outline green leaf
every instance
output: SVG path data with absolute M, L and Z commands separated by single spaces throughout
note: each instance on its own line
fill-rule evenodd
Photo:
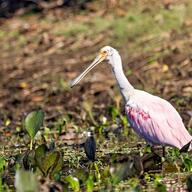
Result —
M 49 171 L 50 173 L 52 172 L 52 168 L 56 166 L 54 165 L 57 165 L 57 163 L 60 157 L 60 153 L 56 151 L 52 152 L 49 152 L 45 157 L 42 162 L 42 170 L 44 171 L 45 175 L 48 175 Z
M 184 169 L 189 172 L 192 171 L 192 162 L 191 158 L 187 157 L 184 157 L 183 163 L 184 165 Z
M 37 149 L 36 147 L 35 154 L 35 159 L 39 161 L 43 160 L 42 159 L 45 155 L 48 150 L 47 146 L 44 144 L 40 145 Z
M 127 126 L 128 122 L 127 117 L 125 116 L 121 116 L 121 118 L 123 126 Z
M 42 166 L 43 162 L 44 157 L 45 159 L 46 153 L 48 150 L 46 145 L 44 144 L 40 145 L 35 151 L 35 161 L 37 165 L 44 175 L 45 175 L 45 172 L 42 167 L 44 166 Z
M 34 192 L 39 191 L 38 188 L 38 182 L 36 177 L 34 173 L 29 171 L 21 170 L 17 170 L 15 177 L 15 187 L 17 192 L 25 192 L 23 191 Z
M 156 188 L 155 188 L 157 192 L 167 192 L 166 185 L 162 184 L 163 183 L 158 183 L 157 185 L 156 183 Z
M 0 173 L 3 171 L 6 165 L 6 162 L 4 158 L 2 157 L 0 157 Z
M 69 183 L 71 188 L 73 189 L 71 190 L 78 191 L 80 190 L 80 186 L 78 178 L 74 177 L 70 175 L 66 177 L 65 178 L 64 180 L 68 183 Z
M 26 118 L 25 117 L 25 121 L 24 124 L 26 129 L 28 133 L 31 138 L 32 139 L 33 139 L 40 128 L 43 125 L 44 115 L 43 111 L 39 110 L 38 111 L 34 111 L 28 114 Z
M 109 112 L 109 114 L 112 118 L 112 120 L 116 120 L 114 119 L 120 116 L 120 115 L 119 111 L 116 107 L 112 106 L 109 106 L 108 110 Z
M 22 160 L 22 164 L 25 170 L 31 170 L 35 168 L 35 162 L 34 157 L 35 153 L 34 150 L 28 150 L 30 151 L 26 151 L 23 156 Z
M 47 176 L 49 174 L 51 175 L 49 176 L 54 176 L 54 174 L 60 171 L 62 167 L 62 157 L 60 152 L 56 151 L 54 151 L 48 152 L 46 145 L 40 145 L 35 151 L 35 160 L 37 165 L 44 175 Z
M 90 175 L 87 180 L 86 183 L 87 192 L 92 192 L 94 187 L 94 184 L 93 175 Z
M 62 168 L 62 162 L 63 164 L 61 153 L 57 152 L 59 153 L 59 157 L 58 155 L 57 158 L 55 162 L 50 171 L 50 176 L 52 177 L 59 172 Z

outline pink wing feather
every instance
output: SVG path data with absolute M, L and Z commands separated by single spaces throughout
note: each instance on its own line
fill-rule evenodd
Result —
M 128 102 L 125 107 L 125 110 L 129 121 L 135 132 L 145 139 L 147 141 L 153 144 L 157 144 L 173 146 L 179 148 L 179 149 L 192 140 L 191 136 L 186 129 L 179 114 L 171 104 L 165 100 L 158 97 L 150 94 L 143 91 L 136 90 L 136 92 L 132 98 Z

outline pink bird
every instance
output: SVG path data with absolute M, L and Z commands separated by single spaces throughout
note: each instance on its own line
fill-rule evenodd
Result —
M 192 148 L 191 140 L 192 142 L 192 136 L 188 132 L 184 125 L 182 120 L 179 114 L 173 106 L 167 101 L 159 97 L 146 92 L 141 90 L 135 89 L 130 83 L 126 77 L 123 71 L 121 58 L 117 50 L 109 46 L 104 46 L 100 51 L 98 55 L 88 68 L 75 79 L 72 81 L 71 86 L 72 87 L 79 83 L 82 78 L 93 68 L 100 63 L 105 60 L 111 65 L 114 75 L 116 79 L 122 95 L 125 101 L 125 111 L 129 122 L 131 126 L 137 134 L 151 144 L 155 145 L 170 146 L 180 149 L 189 144 L 189 149 L 190 151 Z

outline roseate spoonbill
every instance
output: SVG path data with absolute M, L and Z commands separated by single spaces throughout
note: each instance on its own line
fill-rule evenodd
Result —
M 125 111 L 129 122 L 131 126 L 137 134 L 151 144 L 155 145 L 170 146 L 175 147 L 179 149 L 183 149 L 186 145 L 190 151 L 192 148 L 191 139 L 192 141 L 192 136 L 188 132 L 184 125 L 180 116 L 174 107 L 167 101 L 159 97 L 146 92 L 141 90 L 135 89 L 130 83 L 126 77 L 123 71 L 121 58 L 117 50 L 109 46 L 104 46 L 100 51 L 98 55 L 88 68 L 76 78 L 72 81 L 71 86 L 72 87 L 79 83 L 82 78 L 92 69 L 101 62 L 105 60 L 111 65 L 114 75 L 116 79 L 122 95 L 125 101 Z

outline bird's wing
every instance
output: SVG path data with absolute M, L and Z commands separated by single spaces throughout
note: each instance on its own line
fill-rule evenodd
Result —
M 149 142 L 156 144 L 161 144 L 173 146 L 180 148 L 192 139 L 190 135 L 184 126 L 184 125 L 180 116 L 173 106 L 167 101 L 156 96 L 154 96 L 145 92 L 140 91 L 126 104 L 126 112 L 130 123 L 134 129 L 139 135 L 143 137 Z

